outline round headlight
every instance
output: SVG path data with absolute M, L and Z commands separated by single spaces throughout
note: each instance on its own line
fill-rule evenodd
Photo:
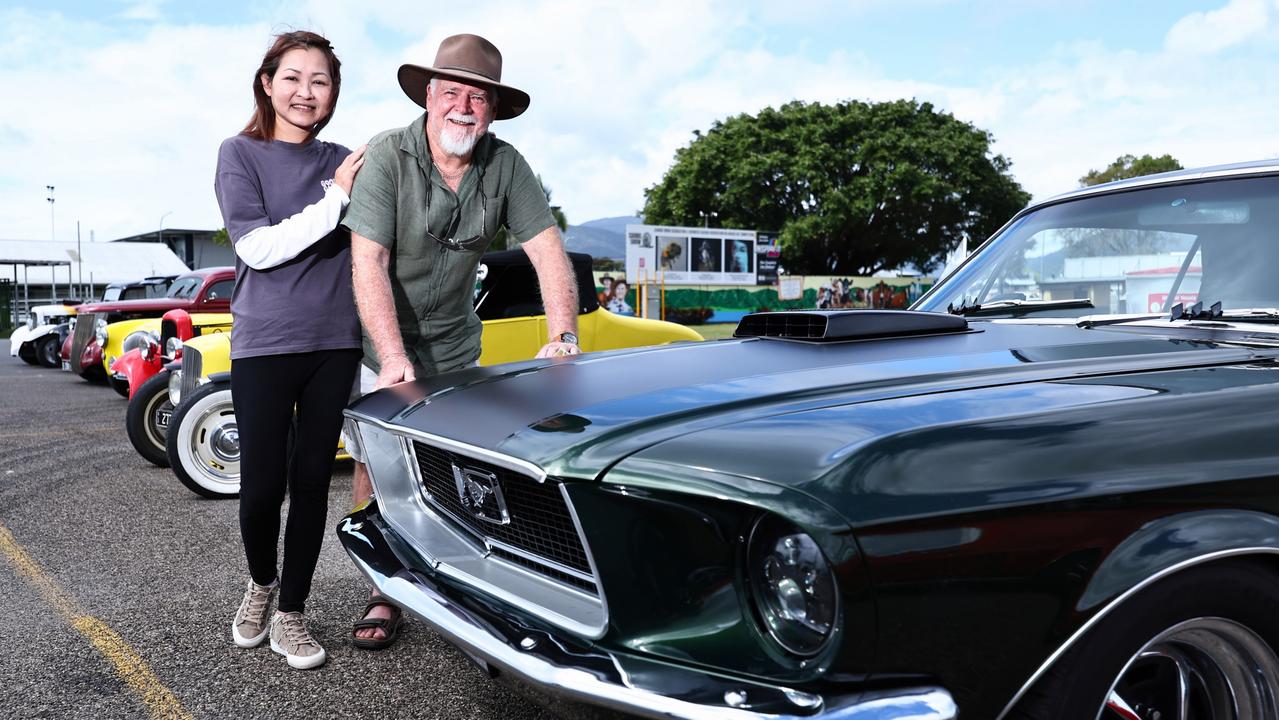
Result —
M 37 325 L 37 320 L 35 315 L 28 315 L 27 324 L 29 330 L 34 330 Z
M 751 534 L 748 555 L 748 568 L 753 599 L 764 629 L 786 651 L 804 657 L 815 655 L 825 647 L 836 630 L 839 611 L 839 603 L 834 574 L 815 541 L 805 533 L 774 516 L 766 516 L 757 522 Z
M 107 331 L 107 324 L 106 320 L 102 318 L 97 318 L 95 325 L 95 336 L 100 347 L 105 348 L 106 346 L 108 334 Z
M 170 403 L 176 408 L 180 404 L 181 398 L 182 370 L 176 369 L 171 372 L 168 384 L 168 394 Z
M 127 336 L 122 345 L 122 353 L 128 352 L 134 349 L 143 349 L 153 342 L 158 342 L 158 338 L 152 333 L 148 331 L 135 331 Z
M 165 345 L 164 354 L 169 357 L 176 357 L 177 352 L 179 351 L 183 344 L 182 340 L 176 336 L 172 336 L 167 340 Z

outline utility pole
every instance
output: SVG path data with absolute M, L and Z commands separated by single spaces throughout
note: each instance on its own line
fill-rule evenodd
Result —
M 77 294 L 83 298 L 83 260 L 81 244 L 80 222 L 78 219 L 76 224 L 77 230 L 76 234 L 77 240 L 77 272 L 78 276 L 77 283 L 79 286 L 79 291 Z
M 162 232 L 164 219 L 173 212 L 171 211 L 167 211 L 161 215 L 159 222 L 159 228 L 157 233 L 157 237 L 160 244 L 163 245 L 163 239 Z
M 47 200 L 50 205 L 51 219 L 51 240 L 56 240 L 55 226 L 54 221 L 54 206 L 55 200 L 54 195 L 55 187 L 51 185 L 47 185 L 46 187 L 49 194 Z

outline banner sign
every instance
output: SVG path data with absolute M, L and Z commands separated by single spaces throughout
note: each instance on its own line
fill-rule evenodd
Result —
M 757 281 L 756 266 L 756 232 L 751 230 L 643 225 L 627 225 L 627 276 L 640 283 L 657 281 L 659 273 L 668 284 L 756 285 Z

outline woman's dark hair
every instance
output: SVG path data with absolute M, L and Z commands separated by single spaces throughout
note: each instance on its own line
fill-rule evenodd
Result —
M 240 134 L 262 140 L 273 140 L 275 132 L 275 114 L 270 98 L 263 87 L 261 79 L 263 75 L 273 79 L 284 54 L 295 49 L 317 49 L 324 54 L 329 64 L 332 86 L 329 109 L 324 119 L 311 128 L 306 139 L 311 140 L 329 123 L 335 111 L 341 84 L 340 62 L 327 39 L 315 33 L 307 31 L 295 31 L 277 35 L 253 78 L 253 90 L 255 102 L 254 114 Z

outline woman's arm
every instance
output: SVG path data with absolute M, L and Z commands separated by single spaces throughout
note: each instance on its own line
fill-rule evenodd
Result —
M 234 242 L 235 254 L 248 266 L 256 270 L 263 270 L 278 266 L 294 258 L 336 228 L 342 211 L 350 201 L 347 194 L 336 182 L 330 186 L 321 200 L 308 206 L 300 212 L 272 226 L 260 227 L 251 231 Z

